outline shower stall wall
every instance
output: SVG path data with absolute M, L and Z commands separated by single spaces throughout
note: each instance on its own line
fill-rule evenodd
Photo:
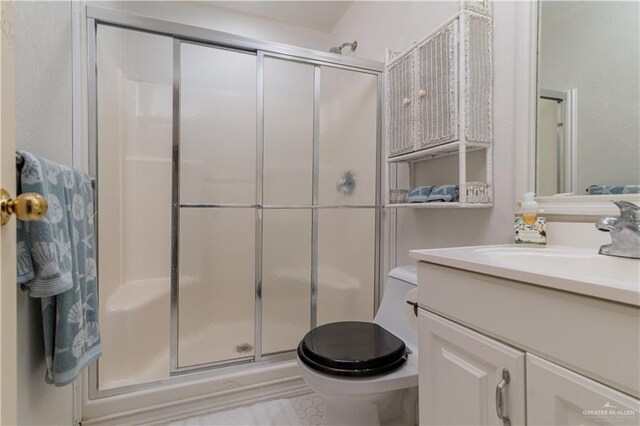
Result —
M 99 398 L 208 374 L 293 360 L 297 343 L 310 328 L 329 322 L 345 320 L 371 320 L 377 307 L 381 237 L 381 74 L 383 64 L 249 39 L 90 7 L 88 13 L 90 100 L 90 169 L 96 181 L 100 308 L 104 354 L 89 375 L 89 398 Z

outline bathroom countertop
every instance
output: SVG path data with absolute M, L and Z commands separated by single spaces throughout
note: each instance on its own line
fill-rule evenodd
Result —
M 512 245 L 495 245 L 419 250 L 410 250 L 410 256 L 419 261 L 480 273 L 602 299 L 623 303 L 640 307 L 640 260 L 600 255 L 596 250 L 561 246 L 531 247 Z

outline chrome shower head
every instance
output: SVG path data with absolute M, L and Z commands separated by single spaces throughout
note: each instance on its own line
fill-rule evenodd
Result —
M 355 41 L 351 43 L 347 42 L 341 44 L 340 46 L 332 47 L 329 51 L 333 53 L 342 54 L 342 49 L 346 47 L 346 46 L 350 46 L 351 50 L 351 51 L 355 51 L 358 45 L 357 41 Z

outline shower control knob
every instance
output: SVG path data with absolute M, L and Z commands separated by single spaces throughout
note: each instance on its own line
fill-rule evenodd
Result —
M 424 90 L 419 90 L 418 92 L 418 96 L 421 98 L 426 96 L 426 91 Z
M 403 105 L 409 105 L 411 101 L 410 100 L 409 98 L 404 98 L 403 101 Z

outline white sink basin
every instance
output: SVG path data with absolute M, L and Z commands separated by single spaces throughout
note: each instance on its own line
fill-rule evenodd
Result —
M 490 261 L 500 265 L 525 270 L 539 271 L 543 270 L 558 275 L 583 279 L 587 281 L 599 282 L 603 285 L 614 285 L 638 290 L 640 281 L 640 264 L 638 260 L 601 255 L 594 251 L 568 248 L 544 248 L 540 249 L 517 247 L 513 248 L 485 248 L 477 250 L 478 254 Z
M 640 260 L 600 255 L 594 250 L 558 246 L 554 247 L 534 248 L 512 245 L 500 245 L 424 250 L 413 250 L 410 255 L 418 260 L 477 272 L 529 283 L 640 306 Z

